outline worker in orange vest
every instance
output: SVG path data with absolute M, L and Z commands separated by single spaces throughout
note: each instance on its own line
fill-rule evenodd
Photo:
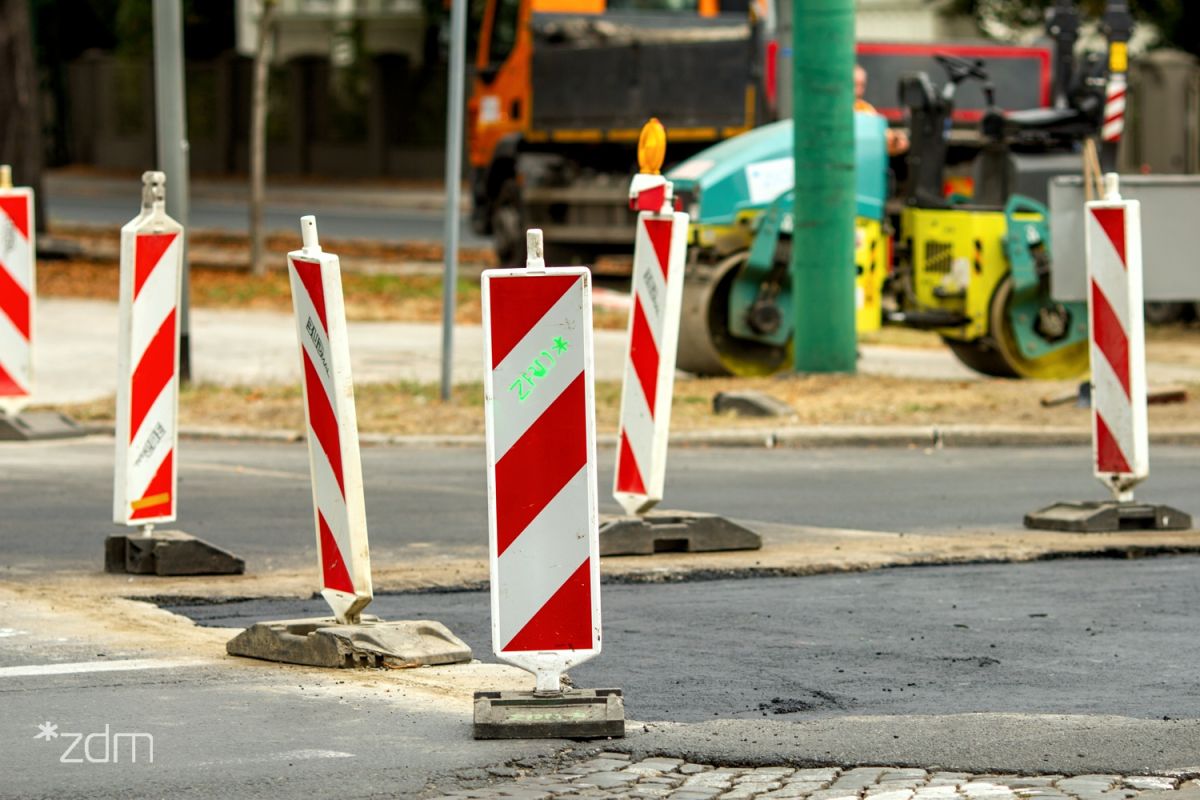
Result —
M 867 85 L 867 74 L 865 69 L 857 63 L 854 68 L 855 88 L 855 98 L 854 111 L 859 112 L 873 114 L 879 113 L 874 106 L 865 100 L 865 93 Z M 909 139 L 903 131 L 888 127 L 887 132 L 887 151 L 889 156 L 898 156 L 907 152 L 910 145 Z

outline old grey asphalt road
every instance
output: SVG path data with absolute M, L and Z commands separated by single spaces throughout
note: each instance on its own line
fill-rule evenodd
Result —
M 769 523 L 907 532 L 1019 528 L 1023 513 L 1060 499 L 1102 499 L 1104 489 L 1091 478 L 1087 447 L 954 449 L 856 448 L 809 450 L 745 448 L 678 448 L 672 451 L 664 507 L 715 512 L 735 518 Z M 306 445 L 185 441 L 180 446 L 180 528 L 245 556 L 251 572 L 281 566 L 305 566 L 314 558 Z M 0 569 L 98 567 L 103 536 L 115 530 L 110 523 L 113 442 L 105 436 L 79 441 L 0 445 L 0 501 L 6 511 L 0 521 Z M 375 562 L 382 564 L 434 547 L 486 548 L 486 499 L 482 448 L 380 447 L 363 448 L 367 510 Z M 1138 495 L 1200 515 L 1195 489 L 1200 485 L 1200 462 L 1193 448 L 1163 446 L 1153 451 L 1153 474 Z M 600 485 L 610 486 L 613 452 L 602 447 Z M 602 511 L 618 511 L 602 487 Z
M 387 192 L 379 189 L 364 190 L 357 198 L 352 188 L 343 187 L 331 192 L 315 185 L 307 190 L 293 189 L 269 193 L 265 217 L 266 229 L 294 232 L 301 214 L 318 215 L 322 235 L 331 239 L 367 239 L 393 242 L 416 241 L 441 241 L 443 237 L 443 212 L 430 204 L 404 204 L 401 197 L 389 198 Z M 138 212 L 140 181 L 90 180 L 56 176 L 49 181 L 46 192 L 47 213 L 52 223 L 121 226 Z M 190 227 L 245 233 L 248 229 L 248 209 L 245 192 L 238 187 L 221 184 L 210 191 L 204 191 L 204 185 L 193 184 L 193 196 L 189 210 Z M 463 214 L 460 243 L 465 247 L 489 247 L 491 241 L 472 232 L 468 217 Z
M 0 771 L 0 798 L 136 798 L 414 797 L 444 774 L 555 752 L 565 743 L 476 743 L 471 740 L 468 720 L 383 679 L 370 687 L 304 671 L 223 663 L 215 658 L 157 659 L 132 651 L 87 649 L 79 642 L 54 640 L 23 629 L 0 628 Z

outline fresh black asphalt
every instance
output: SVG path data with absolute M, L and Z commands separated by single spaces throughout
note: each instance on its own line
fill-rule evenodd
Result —
M 604 586 L 603 594 L 604 652 L 572 673 L 578 686 L 623 688 L 631 719 L 694 722 L 723 717 L 800 721 L 832 716 L 954 714 L 984 712 L 1111 715 L 1158 720 L 1200 718 L 1200 557 L 1183 556 L 1133 560 L 1091 559 L 1009 564 L 909 568 L 792 578 Z M 435 618 L 471 645 L 477 658 L 493 662 L 487 594 L 480 592 L 378 596 L 369 609 L 385 619 Z M 256 621 L 328 614 L 323 600 L 259 601 L 172 608 L 207 625 L 243 627 Z

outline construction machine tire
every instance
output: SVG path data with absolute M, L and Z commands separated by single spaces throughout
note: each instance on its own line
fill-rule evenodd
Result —
M 1144 306 L 1144 319 L 1147 324 L 1154 325 L 1168 325 L 1180 321 L 1184 316 L 1187 310 L 1187 303 L 1159 302 L 1146 302 Z
M 524 212 L 521 203 L 519 186 L 515 178 L 510 178 L 503 183 L 492 204 L 491 217 L 493 243 L 499 267 L 517 267 L 525 265 L 525 237 Z
M 1017 378 L 1017 374 L 991 341 L 987 338 L 970 341 L 958 340 L 943 337 L 943 341 L 957 359 L 970 369 L 987 376 L 1005 378 Z
M 1039 357 L 1029 358 L 1021 354 L 1012 325 L 1009 310 L 1013 289 L 1012 277 L 1008 276 L 999 284 L 993 296 L 990 308 L 989 341 L 1016 377 L 1043 380 L 1059 380 L 1075 378 L 1085 373 L 1089 367 L 1088 341 L 1084 339 Z
M 515 177 L 505 181 L 492 206 L 491 219 L 493 243 L 499 267 L 524 267 L 526 263 L 526 222 L 525 209 L 522 203 L 519 186 Z M 575 249 L 557 242 L 543 241 L 543 256 L 547 266 L 566 266 L 579 263 Z
M 678 369 L 702 376 L 737 376 L 748 377 L 768 375 L 784 369 L 791 361 L 792 348 L 790 343 L 786 346 L 775 346 L 733 337 L 729 332 L 728 306 L 731 287 L 750 256 L 748 251 L 740 251 L 715 264 L 691 264 L 685 276 L 677 362 Z

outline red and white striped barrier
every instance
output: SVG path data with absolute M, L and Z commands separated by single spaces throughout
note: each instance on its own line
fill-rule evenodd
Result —
M 535 674 L 537 692 L 559 692 L 562 672 L 600 653 L 601 632 L 590 271 L 584 267 L 545 267 L 541 231 L 529 231 L 527 268 L 486 270 L 482 276 L 482 293 L 485 363 L 485 406 L 489 516 L 493 650 L 498 657 Z
M 288 254 L 289 275 L 299 342 L 318 555 L 324 596 L 340 623 L 355 623 L 373 596 L 359 443 L 339 259 L 336 255 L 321 251 L 314 216 L 301 218 L 303 248 Z
M 1114 499 L 1102 502 L 1058 502 L 1025 515 L 1024 523 L 1027 528 L 1077 532 L 1110 532 L 1136 530 L 1190 530 L 1192 516 L 1176 508 L 1161 504 L 1134 502 L 1133 488 L 1149 476 L 1147 400 L 1143 305 L 1142 249 L 1140 207 L 1137 200 L 1121 200 L 1117 174 L 1106 174 L 1104 199 L 1085 203 L 1085 247 L 1088 277 L 1088 308 L 1092 380 L 1093 466 L 1095 476 L 1111 490 Z
M 36 280 L 35 237 L 33 191 L 27 187 L 11 187 L 11 172 L 7 166 L 0 166 L 0 411 L 14 416 L 26 402 L 33 389 L 33 330 L 35 314 Z
M 684 277 L 689 216 L 678 210 L 672 184 L 660 173 L 667 144 L 666 130 L 656 118 L 644 125 L 638 144 L 639 171 L 634 177 L 629 190 L 630 208 L 639 212 L 636 228 L 630 311 L 613 495 L 626 514 L 605 518 L 600 531 L 601 551 L 604 555 L 649 555 L 664 547 L 691 552 L 761 548 L 761 536 L 719 515 L 682 511 L 651 511 L 663 497 Z
M 361 461 L 339 257 L 321 250 L 314 216 L 301 217 L 302 248 L 288 254 L 288 269 L 299 345 L 318 557 L 323 596 L 335 614 L 336 621 L 323 617 L 257 623 L 227 642 L 226 651 L 233 655 L 321 667 L 342 668 L 356 665 L 403 668 L 471 661 L 471 649 L 440 623 L 430 620 L 387 622 L 362 612 L 373 598 Z
M 161 172 L 143 173 L 142 209 L 138 216 L 122 227 L 119 290 L 119 320 L 113 518 L 118 525 L 139 526 L 142 530 L 109 536 L 105 545 L 105 568 L 107 572 L 166 575 L 241 574 L 245 561 L 224 550 L 180 531 L 154 531 L 154 525 L 175 520 L 177 512 L 179 361 L 179 311 L 185 238 L 184 227 L 165 213 L 165 175 Z
M 1117 175 L 1106 175 L 1106 198 L 1086 204 L 1086 248 L 1089 288 L 1090 351 L 1093 388 L 1093 452 L 1096 477 L 1110 487 L 1119 501 L 1132 500 L 1132 488 L 1149 475 L 1147 404 L 1143 304 L 1141 221 L 1139 201 L 1120 199 Z
M 118 524 L 151 526 L 176 519 L 177 505 L 177 438 L 179 339 L 178 309 L 181 285 L 184 228 L 164 212 L 164 174 L 145 173 L 142 212 L 121 229 L 117 403 L 116 408 L 116 463 L 114 487 L 113 519 Z
M 686 254 L 689 215 L 672 210 L 672 186 L 660 176 L 639 173 L 631 189 L 631 207 L 642 209 L 638 214 L 632 275 L 633 306 L 629 321 L 618 440 L 618 452 L 613 495 L 629 515 L 645 513 L 659 503 L 663 496 Z
M 1106 100 L 1104 108 L 1101 135 L 1102 141 L 1108 144 L 1115 144 L 1120 142 L 1124 131 L 1127 87 L 1126 73 L 1120 72 L 1114 72 L 1110 77 L 1106 87 Z

